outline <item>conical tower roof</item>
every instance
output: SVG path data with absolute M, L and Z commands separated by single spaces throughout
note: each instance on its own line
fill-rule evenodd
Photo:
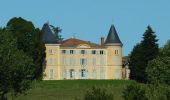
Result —
M 57 39 L 56 41 L 55 36 L 52 32 L 50 28 L 48 23 L 45 23 L 42 28 L 41 33 L 42 31 L 42 40 L 46 43 L 57 43 Z
M 106 46 L 108 44 L 112 44 L 115 45 L 113 44 L 119 45 L 123 45 L 119 38 L 119 37 L 115 28 L 114 25 L 111 25 L 111 27 L 108 34 L 107 38 L 105 42 Z

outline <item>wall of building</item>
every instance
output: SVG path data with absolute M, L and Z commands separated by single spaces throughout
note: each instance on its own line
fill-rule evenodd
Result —
M 108 45 L 104 46 L 107 48 L 108 53 L 107 57 L 108 61 L 107 59 L 108 66 L 107 64 L 108 68 L 109 71 L 108 72 L 108 78 L 111 79 L 122 79 L 122 49 L 120 45 L 110 45 L 106 46 Z
M 60 63 L 60 58 L 59 60 L 60 54 L 60 48 L 58 44 L 47 44 L 45 45 L 46 47 L 46 52 L 45 50 L 46 54 L 46 57 L 43 70 L 44 78 L 44 80 L 55 80 L 60 79 L 60 65 L 59 67 Z
M 108 77 L 106 75 L 107 60 L 106 62 L 107 56 L 107 50 L 105 49 L 99 49 L 83 48 L 72 48 L 72 49 L 67 48 L 63 48 L 60 50 L 61 56 L 60 54 L 62 70 L 63 74 L 62 73 L 63 79 L 97 79 L 104 78 Z M 71 78 L 69 74 L 71 69 L 74 69 L 74 73 L 75 77 Z M 85 77 L 81 77 L 81 72 L 84 68 L 85 70 Z M 85 50 L 85 54 L 81 54 L 81 50 Z M 85 61 L 83 65 L 81 64 L 82 60 L 83 58 Z M 70 51 L 73 50 L 74 52 L 74 54 L 70 54 Z M 92 54 L 92 51 L 96 51 L 96 54 Z M 61 52 L 64 50 L 66 50 L 66 53 Z M 100 51 L 103 51 L 103 54 L 100 54 Z M 104 75 L 100 76 L 100 74 L 101 73 Z M 66 74 L 68 75 L 65 75 Z
M 46 55 L 44 71 L 44 80 L 53 80 L 72 79 L 121 79 L 122 77 L 122 51 L 121 46 L 107 46 L 104 48 L 91 48 L 87 46 L 85 46 L 74 48 L 68 48 L 60 47 L 60 45 L 58 44 L 46 44 Z M 85 54 L 81 54 L 81 50 L 85 50 Z M 82 59 L 85 59 L 84 63 L 82 66 Z M 96 53 L 92 55 L 92 51 L 96 51 Z M 72 51 L 73 49 L 73 53 L 72 55 Z M 103 53 L 100 52 L 104 51 L 103 52 Z M 51 60 L 52 58 L 52 62 Z

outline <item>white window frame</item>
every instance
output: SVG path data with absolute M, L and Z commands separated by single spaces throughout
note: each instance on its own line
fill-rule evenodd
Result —
M 87 63 L 87 59 L 83 58 L 80 58 L 80 65 L 86 65 Z
M 52 55 L 53 53 L 53 49 L 49 49 L 49 54 Z
M 70 54 L 74 54 L 74 50 L 70 50 Z
M 49 79 L 53 79 L 54 77 L 54 70 L 53 69 L 49 69 Z
M 81 50 L 80 53 L 81 54 L 86 54 L 86 51 L 85 50 Z
M 48 60 L 48 64 L 51 65 L 53 64 L 53 58 L 50 57 Z
M 62 50 L 62 54 L 66 54 L 68 52 L 66 50 Z
M 96 54 L 96 50 L 92 50 L 92 54 L 95 55 Z

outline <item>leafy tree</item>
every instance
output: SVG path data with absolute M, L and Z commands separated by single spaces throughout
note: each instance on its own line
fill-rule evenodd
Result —
M 133 79 L 138 81 L 139 82 L 147 82 L 147 77 L 146 68 L 149 61 L 155 59 L 157 56 L 159 52 L 159 50 L 157 42 L 158 40 L 157 41 L 156 36 L 155 34 L 150 26 L 148 26 L 147 29 L 143 35 L 143 40 L 135 47 L 134 48 L 131 54 L 130 59 L 130 69 L 132 70 L 130 77 Z
M 170 57 L 170 40 L 168 40 L 166 44 L 165 43 L 164 47 L 160 48 L 160 55 L 158 56 L 165 57 Z
M 43 42 L 42 41 L 41 37 L 41 33 L 39 29 L 34 27 L 33 23 L 24 19 L 20 17 L 19 18 L 15 17 L 11 19 L 10 19 L 8 23 L 7 24 L 7 29 L 12 32 L 13 37 L 17 38 L 17 47 L 20 51 L 21 50 L 33 59 L 33 63 L 34 65 L 33 67 L 37 68 L 36 69 L 34 78 L 39 79 L 37 78 L 41 78 L 42 74 L 42 65 L 44 60 L 45 54 L 45 46 Z
M 155 84 L 170 84 L 170 57 L 159 57 L 149 62 L 146 72 L 148 73 L 148 79 L 150 83 Z
M 113 100 L 113 95 L 112 94 L 108 94 L 104 89 L 93 87 L 91 91 L 87 91 L 87 92 L 84 97 L 84 100 Z
M 28 56 L 21 50 L 18 50 L 16 46 L 17 46 L 17 43 L 16 38 L 13 37 L 10 32 L 5 30 L 6 29 L 1 29 L 0 32 L 0 100 L 7 100 L 7 96 L 6 98 L 7 93 L 11 92 L 12 96 L 13 97 L 26 92 L 30 87 L 30 84 L 32 81 L 34 74 L 33 60 Z
M 148 81 L 149 79 L 150 83 L 155 84 L 170 84 L 170 41 L 168 41 L 160 50 L 160 52 L 159 57 L 158 57 L 155 59 L 149 62 L 146 72 L 148 73 Z
M 61 35 L 60 34 L 62 30 L 62 29 L 59 28 L 61 27 L 56 27 L 52 25 L 49 26 L 51 27 L 53 32 L 55 35 L 56 40 L 59 42 L 63 41 L 63 39 Z

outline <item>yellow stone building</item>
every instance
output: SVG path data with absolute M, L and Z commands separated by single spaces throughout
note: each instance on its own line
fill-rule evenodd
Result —
M 43 68 L 44 80 L 54 80 L 75 79 L 122 79 L 122 44 L 119 38 L 115 28 L 112 24 L 108 34 L 108 35 L 105 42 L 103 36 L 101 39 L 101 43 L 99 44 L 92 43 L 88 41 L 84 41 L 79 39 L 73 38 L 67 39 L 61 42 L 57 42 L 54 35 L 51 30 L 47 22 L 42 28 L 43 40 L 45 42 L 46 50 L 46 55 L 45 62 Z

